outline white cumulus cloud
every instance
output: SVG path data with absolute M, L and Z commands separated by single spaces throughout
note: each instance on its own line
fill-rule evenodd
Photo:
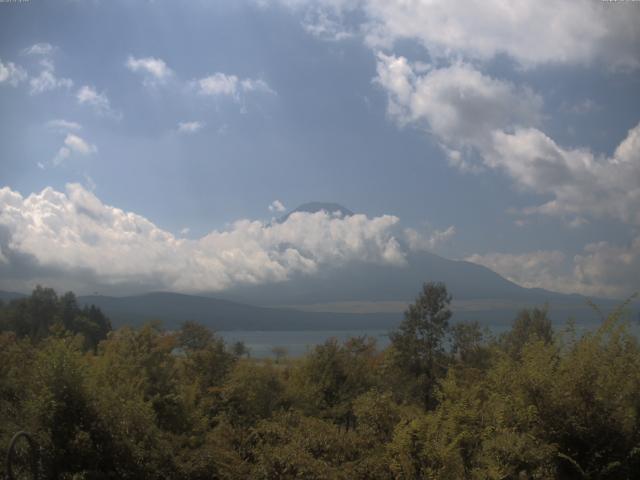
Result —
M 415 251 L 431 251 L 446 243 L 455 236 L 456 230 L 454 226 L 450 226 L 443 230 L 436 230 L 424 233 L 412 228 L 408 228 L 404 230 L 405 238 L 410 250 Z
M 46 123 L 47 128 L 57 131 L 76 131 L 82 129 L 82 125 L 76 122 L 63 119 L 55 119 Z
M 320 36 L 327 36 L 324 32 L 358 31 L 372 48 L 389 47 L 402 40 L 413 40 L 425 47 L 433 58 L 464 58 L 478 60 L 488 60 L 505 54 L 524 67 L 533 67 L 546 64 L 589 64 L 601 62 L 611 69 L 637 69 L 640 65 L 640 52 L 637 47 L 640 43 L 639 12 L 633 2 L 618 2 L 614 4 L 589 0 L 532 2 L 527 0 L 515 0 L 507 2 L 497 0 L 454 2 L 446 0 L 280 0 L 285 4 L 305 12 L 303 24 L 307 30 Z M 355 27 L 351 26 L 354 17 L 361 18 Z
M 227 75 L 223 73 L 215 73 L 215 74 L 205 77 L 197 81 L 199 88 L 199 93 L 203 95 L 229 95 L 231 96 L 236 94 L 238 86 L 238 77 L 234 75 Z
M 64 143 L 55 156 L 52 161 L 55 166 L 59 165 L 71 156 L 72 153 L 76 153 L 82 156 L 86 156 L 97 152 L 97 147 L 94 145 L 89 143 L 77 135 L 73 134 L 67 134 Z
M 286 209 L 284 205 L 281 201 L 277 200 L 274 200 L 268 207 L 269 211 L 272 212 L 276 212 L 281 213 L 279 212 L 284 212 Z
M 204 123 L 197 121 L 191 121 L 189 122 L 179 122 L 178 127 L 178 132 L 187 134 L 196 133 L 204 127 Z
M 38 76 L 30 78 L 30 94 L 34 95 L 43 93 L 47 91 L 54 90 L 60 88 L 71 88 L 73 85 L 73 80 L 66 78 L 57 78 L 51 70 L 42 70 Z
M 93 86 L 83 85 L 76 93 L 76 100 L 81 105 L 87 105 L 94 109 L 95 112 L 101 115 L 120 116 L 112 108 L 109 100 L 105 92 L 98 92 Z
M 542 104 L 540 97 L 528 89 L 486 76 L 468 65 L 460 64 L 419 73 L 405 58 L 380 54 L 378 62 L 378 75 L 375 80 L 388 92 L 388 113 L 402 125 L 416 125 L 431 133 L 443 148 L 451 164 L 463 170 L 497 169 L 508 175 L 518 187 L 550 198 L 546 203 L 522 210 L 524 214 L 544 214 L 562 217 L 575 224 L 576 218 L 593 217 L 599 218 L 610 217 L 635 225 L 640 225 L 640 124 L 632 128 L 610 157 L 595 154 L 587 148 L 564 148 L 541 131 L 538 126 Z
M 135 58 L 133 56 L 129 56 L 125 64 L 126 67 L 133 72 L 138 72 L 143 73 L 146 77 L 145 81 L 147 85 L 152 85 L 156 83 L 161 83 L 165 81 L 173 75 L 173 72 L 162 59 L 153 57 Z
M 71 88 L 73 85 L 73 81 L 68 78 L 61 78 L 56 76 L 54 64 L 52 60 L 47 58 L 40 62 L 42 69 L 38 75 L 34 76 L 29 79 L 29 94 L 34 95 L 61 88 Z
M 640 291 L 640 236 L 635 236 L 628 245 L 614 245 L 609 242 L 599 242 L 586 245 L 581 253 L 570 258 L 558 250 L 545 250 L 515 254 L 505 253 L 474 254 L 466 258 L 467 261 L 483 265 L 522 286 L 530 288 L 542 288 L 565 293 L 576 293 L 615 298 L 621 298 Z
M 225 289 L 233 285 L 283 281 L 295 274 L 312 274 L 327 265 L 342 265 L 352 260 L 397 265 L 405 264 L 404 255 L 392 232 L 399 219 L 388 215 L 372 218 L 361 215 L 341 217 L 322 212 L 313 213 L 295 212 L 283 223 L 269 224 L 257 221 L 239 220 L 223 231 L 215 230 L 198 239 L 179 238 L 157 226 L 142 216 L 107 205 L 79 184 L 68 184 L 65 193 L 49 188 L 25 197 L 7 187 L 0 189 L 0 225 L 8 234 L 1 247 L 6 258 L 30 258 L 38 268 L 65 272 L 65 277 L 70 279 L 74 274 L 89 276 L 93 282 L 104 285 L 135 284 L 180 291 L 213 291 Z
M 545 250 L 517 254 L 505 253 L 474 254 L 464 260 L 485 266 L 515 283 L 528 288 L 545 288 L 556 291 L 561 291 L 567 293 L 575 293 L 575 282 L 567 283 L 566 255 L 556 250 Z
M 20 66 L 15 64 L 11 62 L 3 63 L 0 59 L 0 84 L 7 84 L 15 87 L 28 78 L 27 72 Z
M 35 55 L 46 56 L 50 55 L 54 52 L 55 48 L 51 44 L 43 42 L 44 43 L 38 43 L 33 45 L 29 47 L 24 50 L 24 54 L 29 55 Z
M 243 92 L 258 92 L 274 94 L 276 93 L 263 79 L 251 79 L 249 78 L 241 79 L 235 75 L 230 75 L 218 72 L 211 75 L 199 79 L 194 82 L 197 88 L 199 94 L 207 96 L 230 96 L 236 98 Z
M 388 95 L 388 114 L 402 125 L 416 123 L 421 125 L 441 142 L 453 149 L 469 147 L 485 147 L 493 131 L 519 125 L 536 125 L 541 117 L 542 99 L 528 88 L 519 88 L 509 82 L 486 76 L 470 65 L 459 63 L 439 69 L 434 68 L 421 75 L 406 58 L 379 53 L 378 58 L 376 82 L 384 88 Z
M 492 134 L 491 148 L 484 153 L 486 164 L 494 168 L 499 168 L 508 174 L 519 187 L 551 198 L 547 202 L 524 209 L 524 214 L 540 214 L 571 218 L 587 216 L 598 218 L 614 218 L 633 225 L 640 225 L 640 123 L 632 128 L 611 156 L 607 157 L 595 154 L 586 148 L 563 148 L 542 132 L 534 128 L 517 129 L 512 133 L 497 131 Z

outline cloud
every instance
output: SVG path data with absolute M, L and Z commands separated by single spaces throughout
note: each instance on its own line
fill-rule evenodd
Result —
M 0 85 L 5 83 L 15 87 L 28 78 L 26 71 L 21 67 L 11 62 L 5 64 L 0 60 Z
M 41 268 L 63 272 L 64 279 L 72 279 L 77 272 L 101 285 L 144 285 L 178 291 L 218 291 L 237 284 L 251 284 L 282 281 L 296 274 L 312 274 L 327 266 L 342 265 L 355 261 L 400 265 L 405 263 L 403 253 L 392 232 L 399 218 L 387 215 L 371 218 L 361 215 L 339 217 L 323 212 L 313 213 L 295 212 L 283 223 L 267 224 L 259 221 L 239 220 L 223 231 L 215 230 L 198 239 L 178 238 L 137 214 L 106 205 L 79 184 L 68 184 L 65 193 L 49 188 L 25 197 L 7 187 L 0 189 L 0 227 L 8 236 L 1 249 L 8 259 L 18 255 L 29 258 Z M 12 269 L 14 275 L 27 275 Z
M 499 55 L 506 55 L 527 69 L 546 64 L 562 64 L 583 65 L 601 62 L 612 69 L 637 69 L 640 65 L 640 31 L 637 27 L 640 14 L 633 2 L 610 4 L 587 0 L 568 2 L 561 0 L 542 2 L 488 0 L 481 2 L 453 2 L 445 0 L 418 1 L 396 0 L 281 0 L 285 5 L 305 11 L 304 24 L 308 31 L 325 31 L 326 18 L 343 26 L 332 25 L 329 31 L 359 31 L 367 44 L 373 48 L 390 48 L 402 40 L 414 40 L 424 47 L 432 58 L 439 59 L 464 58 L 474 60 L 489 60 Z M 308 25 L 317 17 L 315 30 Z M 361 18 L 353 28 L 354 18 Z
M 573 114 L 578 115 L 584 115 L 600 110 L 601 106 L 593 100 L 589 98 L 586 98 L 581 101 L 571 104 L 564 102 L 560 106 L 560 110 L 564 112 Z
M 384 88 L 388 95 L 388 115 L 402 125 L 416 123 L 435 135 L 438 141 L 455 150 L 470 147 L 485 148 L 492 131 L 509 128 L 515 125 L 534 125 L 540 122 L 543 99 L 527 88 L 520 88 L 509 82 L 486 76 L 468 64 L 459 63 L 440 69 L 430 68 L 423 76 L 416 72 L 415 65 L 410 64 L 406 58 L 379 53 L 375 82 Z
M 280 213 L 285 211 L 286 209 L 282 202 L 278 200 L 274 200 L 268 207 L 269 211 L 272 212 L 276 212 Z
M 269 94 L 276 95 L 276 93 L 268 84 L 268 83 L 261 79 L 244 79 L 240 81 L 240 85 L 241 89 L 245 92 L 252 92 L 265 93 Z
M 50 55 L 54 52 L 55 48 L 51 44 L 47 43 L 37 43 L 25 49 L 23 53 L 27 55 L 37 55 L 46 56 Z
M 57 166 L 61 164 L 67 159 L 71 156 L 71 151 L 69 147 L 63 146 L 58 151 L 54 157 L 53 156 L 52 162 L 54 166 Z M 44 170 L 44 167 L 40 167 L 43 168 Z
M 432 251 L 441 245 L 447 243 L 456 234 L 456 230 L 454 226 L 450 226 L 443 230 L 436 230 L 430 233 L 423 233 L 411 228 L 404 229 L 405 238 L 411 251 Z
M 421 75 L 405 58 L 379 54 L 376 80 L 388 93 L 388 114 L 401 125 L 417 125 L 433 135 L 445 152 L 450 163 L 461 170 L 478 172 L 484 169 L 497 169 L 508 175 L 518 188 L 548 197 L 545 203 L 524 209 L 521 214 L 541 214 L 562 217 L 575 224 L 577 217 L 614 218 L 629 224 L 640 225 L 640 124 L 632 128 L 610 158 L 596 155 L 587 148 L 563 148 L 536 127 L 541 115 L 542 99 L 528 88 L 517 87 L 511 83 L 489 77 L 464 64 L 430 70 Z
M 228 95 L 232 96 L 236 94 L 238 86 L 238 77 L 234 75 L 228 75 L 221 73 L 217 73 L 203 78 L 197 81 L 199 89 L 199 93 L 203 95 Z
M 640 270 L 640 234 L 632 239 L 628 246 L 613 245 L 608 242 L 593 243 L 586 246 L 583 253 L 574 257 L 574 275 L 581 284 L 585 285 L 588 290 L 594 290 L 608 296 L 626 296 L 640 291 L 640 278 L 638 274 Z
M 555 250 L 549 251 L 536 251 L 519 254 L 499 253 L 491 253 L 483 255 L 474 254 L 464 259 L 468 261 L 485 266 L 515 283 L 527 288 L 546 288 L 567 293 L 576 293 L 574 282 L 567 283 L 567 274 L 565 263 L 566 257 L 562 252 Z
M 92 86 L 84 85 L 77 91 L 76 96 L 77 102 L 81 105 L 87 105 L 93 108 L 98 114 L 118 117 L 119 115 L 111 107 L 109 99 L 104 92 L 100 93 Z
M 623 298 L 640 290 L 640 278 L 637 273 L 640 269 L 640 236 L 635 236 L 628 246 L 613 245 L 608 242 L 591 243 L 585 246 L 582 252 L 571 259 L 561 252 L 556 250 L 537 251 L 519 254 L 499 253 L 491 253 L 483 255 L 474 254 L 466 258 L 467 261 L 483 265 L 521 286 L 529 288 L 545 288 L 553 291 L 616 298 Z
M 57 78 L 52 69 L 43 69 L 37 77 L 33 77 L 29 80 L 30 88 L 30 94 L 35 95 L 60 88 L 71 88 L 73 85 L 73 80 L 66 78 Z
M 79 153 L 83 155 L 86 155 L 97 152 L 97 149 L 95 146 L 88 143 L 80 137 L 76 135 L 72 134 L 68 134 L 65 139 L 65 144 L 74 151 Z
M 219 72 L 214 74 L 200 79 L 193 82 L 196 86 L 198 93 L 207 96 L 229 96 L 238 99 L 240 92 L 258 92 L 276 94 L 265 81 L 260 79 L 241 79 L 235 75 L 229 75 Z
M 62 119 L 54 119 L 46 123 L 47 128 L 52 130 L 65 132 L 68 131 L 76 131 L 82 129 L 82 127 L 79 123 Z
M 0 60 L 0 84 L 5 83 L 15 87 L 28 80 L 29 92 L 32 95 L 36 95 L 61 88 L 71 88 L 74 82 L 68 78 L 57 77 L 55 73 L 55 65 L 51 57 L 55 49 L 54 47 L 47 43 L 40 43 L 24 49 L 22 53 L 26 55 L 43 57 L 37 62 L 41 69 L 39 74 L 30 77 L 24 68 L 11 62 L 5 64 Z
M 204 127 L 203 123 L 196 121 L 191 121 L 189 122 L 179 122 L 178 127 L 178 132 L 187 134 L 196 133 Z
M 302 24 L 303 28 L 310 34 L 323 40 L 332 41 L 339 41 L 353 37 L 355 33 L 348 30 L 340 11 L 318 8 L 316 9 L 310 9 L 306 14 Z
M 74 134 L 67 134 L 64 143 L 55 156 L 52 161 L 55 166 L 59 165 L 71 156 L 72 152 L 82 156 L 85 156 L 93 154 L 97 152 L 97 147 L 87 142 L 80 137 Z
M 29 80 L 29 94 L 35 95 L 61 88 L 71 88 L 74 82 L 68 78 L 61 78 L 56 76 L 55 71 L 55 65 L 51 57 L 56 48 L 47 43 L 38 43 L 24 50 L 24 53 L 28 55 L 44 57 L 38 62 L 42 69 L 37 76 L 32 76 Z
M 145 84 L 149 85 L 153 85 L 157 83 L 162 83 L 172 76 L 173 72 L 162 59 L 153 57 L 137 58 L 137 59 L 132 56 L 129 56 L 125 64 L 126 67 L 133 72 L 140 72 L 146 75 Z
M 539 130 L 533 128 L 517 129 L 512 133 L 497 131 L 492 134 L 490 147 L 483 155 L 488 166 L 503 170 L 520 188 L 551 198 L 544 203 L 523 209 L 522 214 L 539 214 L 570 218 L 589 216 L 596 218 L 614 218 L 622 222 L 640 226 L 640 123 L 629 131 L 626 137 L 618 146 L 611 157 L 598 156 L 586 148 L 563 148 Z

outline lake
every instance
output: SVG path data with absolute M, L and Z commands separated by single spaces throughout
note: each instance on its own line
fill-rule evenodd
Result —
M 241 340 L 249 350 L 252 358 L 266 358 L 275 356 L 272 351 L 275 346 L 285 348 L 289 357 L 298 357 L 304 355 L 315 346 L 323 343 L 328 339 L 333 337 L 342 342 L 350 337 L 369 336 L 376 339 L 378 349 L 383 349 L 389 345 L 390 341 L 388 336 L 389 330 L 385 329 L 364 329 L 360 330 L 337 330 L 307 331 L 303 330 L 295 331 L 221 331 L 215 332 L 224 338 L 225 342 L 231 344 Z M 487 325 L 492 335 L 498 335 L 510 329 L 511 325 L 501 322 Z M 586 323 L 584 324 L 576 324 L 576 331 L 580 333 L 597 328 L 598 324 L 594 323 Z M 640 337 L 640 327 L 638 322 L 630 322 L 630 330 L 636 335 Z M 553 327 L 556 332 L 562 331 L 565 325 L 564 323 L 554 323 Z
M 252 358 L 263 358 L 273 356 L 272 349 L 276 347 L 286 348 L 288 356 L 297 357 L 305 354 L 316 345 L 324 343 L 328 338 L 335 338 L 342 342 L 348 338 L 366 335 L 375 338 L 379 349 L 385 348 L 389 343 L 388 330 L 368 330 L 304 331 L 220 331 L 216 333 L 224 338 L 228 344 L 241 340 L 249 350 Z

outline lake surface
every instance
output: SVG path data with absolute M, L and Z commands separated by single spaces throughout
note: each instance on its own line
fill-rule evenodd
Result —
M 317 345 L 324 343 L 328 338 L 335 338 L 341 342 L 349 338 L 365 336 L 373 337 L 376 341 L 378 349 L 385 349 L 390 343 L 387 329 L 361 330 L 283 331 L 218 331 L 217 334 L 223 337 L 228 344 L 241 340 L 249 350 L 252 358 L 266 358 L 274 356 L 273 349 L 278 346 L 286 349 L 288 356 L 293 357 L 303 356 Z M 491 333 L 496 336 L 510 329 L 512 325 L 501 323 L 487 325 Z M 590 323 L 586 324 L 575 324 L 577 334 L 597 329 L 598 323 Z M 630 322 L 630 331 L 640 338 L 640 326 L 638 322 Z M 565 328 L 565 323 L 553 324 L 554 332 L 560 332 Z
M 242 341 L 249 350 L 252 358 L 264 358 L 273 356 L 272 348 L 281 347 L 286 349 L 288 356 L 295 357 L 302 356 L 315 346 L 323 343 L 330 338 L 335 338 L 341 342 L 352 337 L 370 336 L 376 339 L 377 347 L 381 350 L 389 345 L 388 330 L 344 330 L 332 331 L 220 331 L 216 333 L 224 338 L 225 342 L 230 343 Z

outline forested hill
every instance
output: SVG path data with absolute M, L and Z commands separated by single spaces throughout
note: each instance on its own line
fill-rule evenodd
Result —
M 102 310 L 111 320 L 115 327 L 126 325 L 139 325 L 152 320 L 160 321 L 166 328 L 176 329 L 185 321 L 196 321 L 214 330 L 363 330 L 395 328 L 402 319 L 404 307 L 382 313 L 341 313 L 329 311 L 303 311 L 304 306 L 294 305 L 290 308 L 259 307 L 216 298 L 167 292 L 157 292 L 135 296 L 115 297 L 99 295 L 77 297 L 78 306 L 87 307 L 94 305 Z M 538 301 L 530 300 L 503 302 L 499 300 L 476 301 L 453 303 L 454 321 L 478 321 L 486 325 L 506 325 L 523 308 L 529 308 L 547 303 L 550 307 L 550 316 L 555 323 L 561 323 L 572 317 L 587 323 L 593 323 L 599 319 L 598 315 L 586 302 L 584 298 L 567 297 L 564 302 L 550 300 L 543 296 Z M 8 301 L 26 296 L 18 293 L 0 292 L 0 300 Z M 607 313 L 619 302 L 602 302 L 598 302 Z M 637 316 L 637 301 L 631 309 L 632 315 Z

